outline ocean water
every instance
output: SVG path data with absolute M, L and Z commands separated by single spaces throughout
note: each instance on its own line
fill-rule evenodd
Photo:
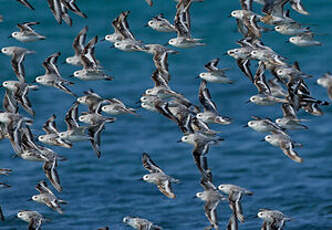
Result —
M 98 160 L 88 143 L 76 143 L 71 150 L 51 147 L 58 153 L 67 157 L 68 161 L 59 163 L 58 170 L 64 191 L 55 195 L 69 202 L 64 207 L 65 215 L 60 215 L 45 206 L 27 200 L 38 192 L 33 188 L 40 180 L 45 179 L 40 163 L 25 161 L 19 158 L 12 158 L 13 152 L 7 139 L 0 142 L 0 168 L 12 168 L 13 172 L 9 177 L 1 176 L 0 181 L 10 183 L 13 188 L 0 190 L 0 203 L 7 220 L 0 223 L 1 230 L 26 229 L 28 225 L 15 217 L 18 211 L 24 209 L 37 210 L 51 220 L 43 225 L 43 229 L 53 230 L 58 229 L 89 230 L 108 225 L 113 229 L 130 229 L 121 222 L 123 217 L 128 215 L 146 218 L 165 229 L 202 229 L 209 224 L 204 214 L 202 201 L 192 198 L 196 192 L 202 191 L 199 181 L 200 175 L 193 162 L 190 145 L 175 143 L 182 135 L 174 123 L 156 113 L 139 109 L 137 117 L 128 115 L 120 116 L 116 122 L 108 125 L 102 135 L 102 157 Z M 278 209 L 295 219 L 287 223 L 286 229 L 303 230 L 332 229 L 332 160 L 331 156 L 332 116 L 331 107 L 324 107 L 325 116 L 315 118 L 301 111 L 298 115 L 306 120 L 310 130 L 289 132 L 293 139 L 305 146 L 296 150 L 305 159 L 302 165 L 290 160 L 277 148 L 260 141 L 264 135 L 242 127 L 254 115 L 275 119 L 281 116 L 280 105 L 265 107 L 245 103 L 251 95 L 256 94 L 256 89 L 240 71 L 231 57 L 222 55 L 229 49 L 237 47 L 235 42 L 242 37 L 236 31 L 235 20 L 227 17 L 232 10 L 239 9 L 239 1 L 206 0 L 206 3 L 193 3 L 191 11 L 193 36 L 204 39 L 208 46 L 183 50 L 177 55 L 169 55 L 169 68 L 172 78 L 169 86 L 187 97 L 194 103 L 199 104 L 197 96 L 200 81 L 194 78 L 204 70 L 203 65 L 213 58 L 221 57 L 221 66 L 231 68 L 227 75 L 235 82 L 231 85 L 208 85 L 213 98 L 222 114 L 231 116 L 235 122 L 227 126 L 211 125 L 226 140 L 218 146 L 211 147 L 208 156 L 209 166 L 212 170 L 215 184 L 232 183 L 249 189 L 255 193 L 252 197 L 244 197 L 242 202 L 246 223 L 238 225 L 240 229 L 254 230 L 260 228 L 261 220 L 254 217 L 260 208 Z M 85 82 L 68 78 L 77 68 L 61 63 L 68 56 L 73 54 L 71 42 L 84 25 L 89 25 L 88 40 L 97 34 L 100 38 L 112 32 L 110 23 L 121 11 L 131 10 L 128 21 L 136 38 L 147 43 L 164 43 L 175 35 L 155 32 L 144 26 L 149 18 L 162 12 L 171 21 L 175 13 L 175 3 L 170 0 L 156 0 L 152 9 L 142 0 L 99 0 L 95 1 L 83 0 L 77 2 L 82 11 L 89 15 L 87 20 L 72 14 L 73 26 L 58 25 L 48 9 L 46 1 L 31 1 L 37 10 L 32 11 L 13 1 L 1 1 L 0 11 L 5 20 L 0 25 L 0 47 L 16 45 L 35 50 L 36 54 L 27 56 L 25 62 L 26 78 L 29 83 L 38 75 L 43 74 L 42 61 L 51 54 L 60 51 L 59 69 L 63 77 L 76 83 L 70 88 L 78 95 L 91 88 L 104 97 L 117 97 L 132 107 L 146 89 L 154 86 L 150 77 L 154 68 L 151 55 L 141 53 L 127 53 L 110 48 L 111 44 L 107 42 L 97 43 L 96 56 L 107 71 L 114 77 L 114 81 Z M 289 59 L 289 64 L 297 59 L 303 71 L 315 77 L 306 81 L 315 97 L 328 100 L 326 89 L 314 84 L 317 78 L 327 71 L 332 71 L 331 13 L 332 3 L 328 1 L 303 1 L 311 16 L 303 16 L 291 11 L 297 21 L 310 25 L 317 34 L 317 39 L 323 43 L 322 47 L 302 48 L 286 43 L 287 37 L 273 32 L 265 33 L 262 40 L 276 51 Z M 54 113 L 57 117 L 57 125 L 60 130 L 66 129 L 63 119 L 66 111 L 73 102 L 74 98 L 56 89 L 41 86 L 39 91 L 29 93 L 36 114 L 33 127 L 34 135 L 42 134 L 42 124 Z M 182 181 L 172 186 L 178 198 L 172 200 L 165 197 L 153 185 L 136 181 L 146 172 L 141 163 L 141 152 L 148 152 L 156 163 L 170 175 Z M 36 30 L 48 38 L 43 41 L 24 44 L 6 37 L 16 29 L 15 24 L 26 21 L 39 21 L 40 25 L 35 26 Z M 0 54 L 1 81 L 16 79 L 10 67 L 9 57 Z M 218 208 L 220 228 L 225 229 L 230 212 L 227 202 L 221 202 Z M 1 99 L 4 93 L 3 88 L 0 93 Z M 86 111 L 85 107 L 81 105 L 81 111 Z

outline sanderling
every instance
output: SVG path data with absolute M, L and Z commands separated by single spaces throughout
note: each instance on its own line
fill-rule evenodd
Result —
M 1 53 L 3 53 L 7 55 L 7 56 L 11 56 L 11 62 L 12 68 L 19 80 L 19 81 L 24 82 L 25 82 L 24 76 L 25 76 L 24 68 L 23 63 L 24 59 L 26 54 L 32 54 L 36 52 L 20 47 L 10 46 L 12 47 L 5 47 L 1 49 Z
M 294 142 L 286 133 L 277 131 L 272 131 L 272 134 L 270 135 L 265 136 L 264 140 L 274 146 L 280 147 L 284 154 L 294 161 L 298 163 L 302 163 L 304 161 L 303 160 L 297 153 L 294 149 L 295 146 L 301 146 L 303 145 Z
M 285 103 L 281 105 L 283 106 L 282 107 L 283 116 L 282 118 L 278 118 L 275 120 L 276 124 L 283 128 L 291 130 L 292 129 L 308 129 L 308 127 L 302 124 L 300 124 L 301 121 L 305 121 L 305 120 L 297 118 L 296 112 L 292 105 Z
M 110 76 L 104 73 L 104 72 L 99 65 L 95 57 L 94 50 L 95 50 L 95 46 L 98 40 L 98 36 L 95 36 L 94 38 L 90 40 L 83 50 L 81 57 L 83 68 L 84 69 L 76 71 L 70 76 L 77 78 L 81 80 L 89 81 L 100 80 L 106 80 L 110 81 L 114 79 Z
M 176 196 L 172 190 L 171 183 L 179 183 L 180 181 L 169 176 L 165 174 L 161 168 L 154 162 L 152 160 L 148 154 L 143 152 L 142 157 L 142 162 L 145 169 L 149 171 L 150 174 L 147 174 L 142 177 L 142 181 L 143 180 L 149 183 L 153 183 L 157 185 L 158 189 L 166 196 L 169 198 L 175 198 Z
M 67 148 L 71 148 L 72 146 L 72 144 L 63 138 L 60 138 L 59 133 L 59 131 L 57 130 L 55 121 L 56 117 L 54 113 L 45 123 L 43 126 L 43 130 L 47 133 L 44 135 L 42 135 L 38 136 L 38 140 L 43 143 L 46 144 L 50 145 L 59 146 Z
M 63 200 L 57 198 L 54 194 L 48 187 L 46 182 L 44 181 L 40 181 L 38 185 L 36 186 L 35 187 L 36 190 L 40 192 L 40 194 L 32 196 L 31 200 L 41 203 L 47 206 L 60 214 L 63 214 L 63 210 L 61 209 L 60 204 L 67 204 L 67 202 Z
M 155 30 L 159 32 L 175 32 L 176 30 L 174 25 L 169 22 L 165 17 L 164 19 L 164 15 L 162 13 L 154 17 L 150 20 L 148 22 L 146 26 L 148 26 Z
M 71 27 L 72 21 L 70 17 L 67 12 L 69 10 L 70 10 L 74 13 L 84 18 L 88 18 L 87 17 L 78 7 L 75 3 L 76 0 L 63 1 L 61 0 L 49 0 L 48 3 L 50 9 L 55 18 L 59 24 L 61 24 L 63 19 L 67 24 L 69 24 Z
M 81 66 L 82 64 L 81 58 L 81 54 L 83 51 L 86 38 L 86 35 L 88 28 L 86 25 L 78 34 L 75 38 L 72 45 L 73 48 L 75 53 L 74 56 L 68 57 L 66 58 L 65 62 L 69 64 L 77 66 Z
M 189 48 L 199 46 L 203 46 L 207 44 L 200 42 L 203 39 L 192 38 L 190 32 L 191 25 L 190 24 L 190 16 L 189 9 L 191 5 L 192 1 L 180 1 L 177 5 L 177 10 L 176 15 L 174 21 L 174 25 L 177 32 L 177 37 L 173 38 L 168 41 L 168 44 L 179 48 Z
M 89 91 L 84 91 L 84 94 L 86 95 L 77 98 L 77 101 L 78 103 L 87 105 L 89 109 L 89 111 L 96 111 L 96 110 L 101 102 L 102 103 L 105 99 L 104 99 L 99 95 L 96 93 L 91 89 L 87 90 Z
M 39 40 L 45 40 L 46 38 L 46 37 L 41 35 L 33 30 L 31 27 L 31 26 L 40 24 L 38 23 L 40 22 L 25 22 L 27 23 L 17 24 L 17 27 L 21 30 L 18 32 L 14 32 L 9 36 L 12 37 L 19 41 L 24 42 L 31 42 Z
M 217 58 L 212 60 L 208 63 L 205 66 L 208 72 L 204 72 L 199 74 L 199 77 L 209 82 L 216 83 L 223 83 L 230 84 L 233 82 L 225 75 L 225 71 L 229 70 L 229 68 L 219 68 L 217 67 L 219 60 L 219 58 Z
M 17 213 L 17 217 L 22 220 L 29 223 L 29 229 L 32 230 L 40 230 L 41 228 L 42 223 L 46 221 L 46 220 L 39 212 L 30 210 L 22 210 Z
M 286 97 L 288 96 L 288 92 L 284 90 L 284 89 L 280 84 L 280 80 L 279 82 L 278 78 L 275 78 L 268 80 L 268 85 L 270 89 L 271 93 L 272 96 L 279 97 Z
M 85 126 L 79 126 L 77 121 L 78 117 L 78 108 L 79 104 L 78 102 L 74 102 L 73 104 L 67 112 L 65 116 L 65 122 L 67 126 L 67 130 L 62 132 L 58 133 L 60 139 L 67 141 L 70 143 L 73 142 L 77 142 L 82 141 L 91 140 L 91 137 L 86 134 L 86 130 L 89 128 Z
M 260 60 L 259 65 L 254 78 L 254 84 L 258 90 L 258 94 L 251 96 L 249 101 L 247 102 L 251 102 L 260 105 L 271 105 L 277 103 L 288 103 L 288 100 L 284 98 L 280 98 L 273 96 L 272 97 L 271 91 L 266 81 L 264 73 L 265 71 L 265 67 L 264 63 Z
M 254 194 L 250 191 L 241 187 L 235 185 L 229 184 L 220 184 L 217 188 L 229 196 L 228 197 L 229 203 L 234 215 L 240 222 L 244 222 L 244 217 L 242 212 L 242 208 L 240 202 L 241 199 L 243 195 L 252 195 Z
M 299 35 L 295 36 L 289 38 L 289 42 L 293 43 L 294 45 L 302 47 L 313 46 L 321 46 L 322 44 L 321 42 L 314 40 L 314 33 L 309 31 L 310 32 L 305 32 Z
M 42 85 L 54 87 L 66 93 L 76 97 L 76 95 L 64 85 L 68 84 L 70 85 L 75 84 L 62 78 L 60 74 L 56 63 L 58 58 L 61 54 L 62 53 L 58 52 L 51 55 L 45 59 L 42 65 L 45 70 L 45 74 L 40 76 L 37 76 L 34 81 Z
M 278 25 L 274 27 L 275 31 L 279 32 L 281 34 L 293 36 L 298 35 L 305 32 L 309 32 L 310 30 L 310 28 L 308 27 L 302 27 L 302 25 L 298 23 L 294 22 L 292 23 L 287 23 Z
M 331 73 L 328 73 L 324 74 L 321 78 L 317 79 L 317 84 L 321 85 L 322 87 L 327 88 L 329 98 L 332 100 L 332 75 Z
M 210 170 L 208 169 L 204 174 L 203 172 L 202 177 L 200 183 L 204 190 L 205 191 L 196 193 L 195 197 L 196 197 L 204 201 L 205 201 L 205 207 L 204 205 L 205 214 L 209 221 L 211 225 L 204 229 L 210 229 L 214 228 L 216 230 L 220 229 L 219 228 L 218 223 L 217 212 L 216 208 L 221 200 L 226 200 L 226 198 L 221 194 L 220 194 L 215 186 L 212 182 L 212 175 Z
M 125 40 L 136 40 L 134 36 L 131 31 L 130 32 L 128 21 L 127 23 L 127 18 L 130 12 L 131 11 L 123 11 L 125 12 L 121 12 L 119 16 L 112 21 L 112 26 L 114 30 L 114 32 L 113 34 L 109 34 L 104 37 L 104 40 L 114 43 L 115 42 Z
M 216 105 L 212 100 L 211 96 L 207 87 L 207 82 L 204 80 L 202 80 L 200 85 L 199 92 L 199 100 L 201 104 L 202 104 L 204 108 L 204 112 L 201 112 L 197 114 L 196 115 L 197 118 L 207 123 L 213 123 L 222 124 L 226 125 L 231 123 L 231 118 L 222 116 L 218 113 Z
M 4 175 L 8 176 L 12 171 L 11 169 L 0 168 L 0 175 Z M 0 188 L 7 188 L 11 187 L 11 186 L 5 183 L 1 182 L 0 183 Z
M 7 98 L 10 100 L 7 102 L 11 102 L 16 106 L 17 102 L 21 104 L 24 110 L 30 114 L 32 116 L 34 116 L 35 112 L 33 111 L 31 103 L 28 97 L 28 94 L 30 90 L 37 90 L 39 86 L 33 85 L 32 85 L 19 81 L 6 81 L 2 83 L 2 85 L 6 90 Z M 16 108 L 15 107 L 14 111 L 18 109 Z M 4 100 L 6 101 L 6 96 Z
M 123 218 L 123 222 L 128 225 L 135 229 L 140 230 L 162 230 L 162 227 L 155 225 L 150 221 L 149 220 L 137 217 L 133 217 L 127 216 Z
M 26 0 L 16 0 L 28 8 L 32 10 L 34 10 L 34 7 Z
M 102 106 L 101 110 L 106 113 L 113 115 L 116 115 L 128 113 L 131 114 L 136 115 L 135 109 L 128 107 L 121 101 L 120 100 L 115 98 L 111 98 L 104 101 L 109 104 Z
M 283 128 L 282 128 L 271 120 L 272 119 L 266 118 L 262 118 L 257 116 L 253 116 L 251 117 L 255 120 L 251 120 L 243 127 L 249 127 L 253 129 L 258 132 L 264 132 L 279 131 L 283 131 Z
M 201 172 L 204 172 L 204 166 L 203 164 L 203 168 L 201 163 L 202 159 L 201 158 L 205 156 L 208 152 L 209 148 L 209 145 L 215 145 L 224 140 L 224 139 L 218 136 L 208 136 L 198 132 L 194 132 L 196 133 L 192 133 L 184 135 L 178 142 L 182 142 L 194 145 L 194 148 L 192 152 L 195 162 L 196 165 Z
M 264 220 L 263 224 L 261 229 L 264 230 L 273 229 L 282 230 L 284 226 L 286 221 L 290 221 L 291 219 L 283 214 L 283 213 L 277 210 L 261 209 L 260 209 L 257 215 L 260 218 Z
M 105 117 L 100 114 L 101 107 L 101 103 L 100 103 L 95 111 L 90 111 L 89 113 L 85 112 L 84 111 L 78 119 L 79 121 L 90 125 L 88 129 L 88 133 L 91 138 L 90 140 L 93 148 L 98 158 L 100 158 L 101 154 L 100 149 L 100 141 L 101 143 L 100 137 L 101 133 L 104 129 L 105 124 L 108 123 L 113 123 L 116 119 L 117 118 Z

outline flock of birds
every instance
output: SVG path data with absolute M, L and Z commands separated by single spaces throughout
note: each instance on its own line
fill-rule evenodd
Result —
M 264 106 L 280 103 L 283 117 L 275 120 L 253 116 L 246 126 L 258 132 L 271 132 L 262 140 L 280 148 L 285 155 L 299 164 L 304 160 L 293 148 L 302 146 L 290 137 L 287 130 L 304 130 L 308 127 L 301 123 L 306 120 L 297 117 L 298 111 L 302 110 L 314 116 L 320 116 L 324 114 L 320 107 L 330 103 L 314 98 L 305 82 L 311 76 L 301 71 L 299 63 L 287 64 L 287 58 L 283 57 L 266 45 L 260 40 L 263 34 L 272 30 L 263 26 L 272 24 L 274 30 L 282 34 L 291 36 L 288 41 L 298 46 L 314 46 L 322 44 L 314 39 L 314 33 L 290 17 L 290 11 L 285 9 L 286 4 L 290 4 L 291 8 L 301 14 L 308 15 L 300 0 L 240 0 L 242 9 L 232 11 L 230 16 L 236 19 L 238 30 L 244 38 L 236 42 L 240 47 L 229 50 L 227 54 L 235 59 L 240 70 L 258 90 L 257 94 L 250 97 L 248 102 Z M 29 92 L 37 90 L 39 86 L 25 81 L 24 60 L 26 56 L 35 52 L 22 47 L 2 47 L 1 53 L 10 56 L 12 68 L 19 80 L 10 80 L 2 82 L 2 87 L 6 89 L 3 101 L 4 112 L 0 113 L 0 130 L 1 138 L 9 139 L 16 156 L 25 160 L 42 162 L 45 175 L 51 184 L 59 193 L 63 190 L 57 170 L 58 162 L 67 160 L 64 156 L 59 155 L 47 146 L 59 146 L 71 149 L 76 142 L 89 141 L 98 158 L 101 156 L 100 143 L 101 135 L 107 123 L 115 122 L 116 118 L 104 115 L 136 114 L 135 109 L 127 106 L 118 98 L 103 98 L 91 89 L 78 97 L 68 87 L 75 84 L 61 77 L 57 64 L 60 52 L 55 53 L 46 58 L 42 64 L 46 74 L 36 77 L 33 83 L 58 89 L 73 96 L 74 102 L 65 115 L 66 131 L 59 131 L 56 126 L 56 117 L 53 113 L 42 127 L 46 134 L 38 136 L 37 141 L 31 130 L 35 114 L 28 96 Z M 207 71 L 199 74 L 201 80 L 198 97 L 203 110 L 181 94 L 171 89 L 169 85 L 170 77 L 167 55 L 179 52 L 159 44 L 146 44 L 136 39 L 129 27 L 127 20 L 130 11 L 124 11 L 111 23 L 115 33 L 107 35 L 102 39 L 113 43 L 112 47 L 125 51 L 145 52 L 152 55 L 155 69 L 151 76 L 155 86 L 146 90 L 142 95 L 139 102 L 142 108 L 158 113 L 176 123 L 183 135 L 179 142 L 193 145 L 192 153 L 195 164 L 201 175 L 200 183 L 204 191 L 196 193 L 195 197 L 205 202 L 204 208 L 205 214 L 210 224 L 206 229 L 219 229 L 217 214 L 217 207 L 220 201 L 228 201 L 232 212 L 226 229 L 237 230 L 239 222 L 243 223 L 245 219 L 241 205 L 241 200 L 244 195 L 254 195 L 250 190 L 231 184 L 220 184 L 217 188 L 212 182 L 212 171 L 208 166 L 207 155 L 210 145 L 215 145 L 223 141 L 216 131 L 209 128 L 209 123 L 227 125 L 232 123 L 232 118 L 220 114 L 207 86 L 208 84 L 230 84 L 234 82 L 225 75 L 228 68 L 218 68 L 219 57 L 204 65 Z M 168 45 L 178 48 L 189 48 L 205 45 L 202 40 L 191 36 L 190 8 L 192 3 L 205 1 L 203 0 L 178 0 L 173 24 L 161 14 L 154 17 L 145 25 L 156 31 L 170 33 L 177 33 L 177 37 L 169 40 Z M 88 29 L 86 25 L 73 40 L 74 55 L 66 58 L 66 63 L 83 68 L 73 73 L 71 77 L 86 81 L 104 80 L 111 81 L 112 77 L 105 73 L 100 61 L 95 58 L 95 47 L 98 41 L 98 35 L 86 43 Z M 171 185 L 180 181 L 167 175 L 151 158 L 148 153 L 142 153 L 142 164 L 149 173 L 143 176 L 140 180 L 155 184 L 162 194 L 171 199 L 176 197 Z M 84 18 L 87 17 L 72 0 L 47 0 L 51 11 L 58 23 L 72 24 L 72 20 L 68 12 L 72 12 Z M 48 186 L 46 181 L 42 180 L 35 187 L 39 194 L 31 196 L 31 200 L 45 205 L 63 215 L 62 205 L 68 203 L 57 197 Z M 282 230 L 286 222 L 292 219 L 277 210 L 260 209 L 256 217 L 263 219 L 262 230 Z M 21 42 L 33 42 L 47 38 L 31 28 L 39 22 L 24 22 L 16 25 L 21 30 L 12 33 L 11 37 Z M 17 217 L 29 223 L 28 229 L 41 229 L 41 224 L 48 220 L 38 212 L 30 210 L 22 210 L 17 213 Z M 145 219 L 127 216 L 123 218 L 123 222 L 138 230 L 163 229 Z M 328 95 L 332 100 L 332 74 L 326 73 L 323 77 L 317 80 L 318 84 L 328 89 Z M 261 3 L 263 16 L 253 12 L 252 2 Z M 255 60 L 259 63 L 254 75 L 250 66 Z M 88 106 L 88 111 L 79 114 L 78 110 L 80 105 Z M 33 6 L 26 0 L 17 1 L 33 10 Z M 9 175 L 11 169 L 0 169 L 0 175 Z M 24 109 L 31 117 L 23 116 L 19 110 Z M 0 217 L 3 222 L 5 218 L 0 207 Z M 3 189 L 11 186 L 0 182 Z M 266 79 L 267 72 L 271 73 L 271 79 Z M 152 7 L 152 0 L 145 1 Z M 104 227 L 99 230 L 110 228 Z

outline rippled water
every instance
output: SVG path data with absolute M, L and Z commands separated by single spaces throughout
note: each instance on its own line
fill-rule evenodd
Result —
M 7 218 L 6 222 L 0 223 L 0 229 L 27 229 L 27 224 L 15 218 L 17 211 L 23 209 L 37 210 L 52 220 L 44 225 L 43 229 L 96 229 L 107 224 L 113 229 L 129 229 L 122 222 L 123 217 L 129 215 L 144 217 L 167 229 L 202 229 L 209 224 L 203 212 L 203 202 L 191 199 L 195 193 L 202 190 L 199 184 L 200 176 L 193 163 L 190 145 L 175 143 L 182 136 L 175 124 L 155 113 L 139 110 L 139 117 L 121 116 L 114 124 L 108 125 L 102 136 L 102 158 L 98 160 L 92 150 L 89 143 L 77 143 L 71 150 L 54 148 L 58 153 L 66 156 L 69 160 L 59 164 L 59 172 L 64 189 L 63 193 L 56 195 L 70 202 L 64 207 L 65 215 L 59 215 L 46 207 L 26 200 L 38 192 L 33 188 L 44 176 L 40 164 L 11 157 L 13 152 L 7 139 L 1 142 L 0 167 L 14 169 L 10 177 L 2 177 L 1 181 L 11 184 L 13 188 L 0 191 L 1 205 Z M 209 85 L 210 92 L 222 113 L 233 117 L 234 123 L 228 126 L 214 126 L 226 140 L 219 146 L 211 147 L 208 155 L 209 165 L 213 171 L 215 184 L 232 183 L 252 190 L 255 196 L 243 198 L 243 207 L 247 220 L 239 229 L 260 229 L 261 220 L 254 218 L 259 208 L 278 209 L 295 219 L 287 224 L 287 229 L 302 230 L 330 229 L 332 225 L 331 144 L 331 108 L 324 108 L 324 117 L 313 117 L 301 112 L 299 116 L 308 120 L 309 131 L 295 131 L 290 133 L 295 140 L 305 146 L 299 152 L 304 159 L 304 164 L 296 164 L 283 155 L 279 149 L 259 141 L 265 136 L 241 127 L 254 115 L 275 118 L 281 116 L 280 106 L 262 107 L 243 103 L 257 91 L 238 69 L 233 59 L 222 55 L 226 50 L 236 47 L 235 41 L 241 38 L 236 31 L 235 20 L 226 16 L 234 9 L 239 9 L 239 1 L 206 0 L 206 3 L 192 5 L 192 36 L 206 39 L 207 46 L 182 51 L 179 55 L 169 56 L 169 67 L 172 78 L 170 85 L 198 105 L 197 93 L 200 82 L 195 78 L 209 60 L 221 56 L 221 66 L 233 68 L 228 74 L 236 82 L 232 85 Z M 13 1 L 1 1 L 0 11 L 5 20 L 0 26 L 0 47 L 12 45 L 21 46 L 37 51 L 34 55 L 27 56 L 25 62 L 27 79 L 30 83 L 34 77 L 43 73 L 41 62 L 50 54 L 61 51 L 60 63 L 73 52 L 71 48 L 72 40 L 85 24 L 89 26 L 88 40 L 97 34 L 100 38 L 112 31 L 110 23 L 122 10 L 130 10 L 129 23 L 137 39 L 150 43 L 164 43 L 174 35 L 157 33 L 143 26 L 149 18 L 163 12 L 167 18 L 172 19 L 175 13 L 175 4 L 170 0 L 155 0 L 155 6 L 150 9 L 143 0 L 130 1 L 88 0 L 77 1 L 79 6 L 88 16 L 87 21 L 73 15 L 74 24 L 72 29 L 65 25 L 58 25 L 47 7 L 46 1 L 30 1 L 37 9 L 33 12 Z M 85 90 L 92 88 L 105 97 L 116 97 L 133 106 L 145 89 L 153 86 L 150 76 L 154 68 L 151 56 L 141 53 L 126 53 L 110 48 L 110 42 L 97 43 L 96 56 L 115 79 L 111 82 L 82 82 L 74 79 L 73 91 L 80 95 Z M 312 25 L 312 30 L 318 33 L 317 39 L 323 42 L 323 47 L 301 48 L 285 43 L 288 38 L 274 32 L 263 35 L 263 41 L 284 56 L 288 57 L 290 63 L 298 60 L 304 72 L 316 76 L 307 81 L 314 97 L 327 99 L 326 90 L 314 84 L 318 76 L 332 69 L 331 17 L 332 3 L 325 1 L 303 1 L 311 16 L 303 16 L 291 12 L 298 21 Z M 37 136 L 42 133 L 41 126 L 55 112 L 59 129 L 65 130 L 64 114 L 73 101 L 72 97 L 52 88 L 41 87 L 39 91 L 30 94 L 36 114 L 33 131 Z M 149 152 L 152 157 L 168 174 L 180 179 L 183 183 L 173 186 L 178 197 L 174 200 L 167 199 L 152 185 L 136 181 L 146 173 L 141 164 L 140 156 L 143 151 Z M 16 23 L 25 21 L 41 21 L 40 25 L 35 27 L 37 31 L 47 36 L 47 40 L 34 43 L 23 44 L 6 38 L 15 30 Z M 1 80 L 16 79 L 7 56 L 0 54 Z M 221 230 L 225 228 L 230 211 L 226 202 L 218 207 Z M 59 64 L 62 76 L 68 79 L 76 68 L 65 64 Z

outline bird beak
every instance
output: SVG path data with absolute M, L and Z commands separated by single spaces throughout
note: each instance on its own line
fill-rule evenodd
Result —
M 243 125 L 244 128 L 249 127 L 247 123 L 246 125 Z
M 135 102 L 135 104 L 140 104 L 141 103 L 140 99 L 139 101 Z
M 138 178 L 137 181 L 143 181 L 143 178 Z
M 244 102 L 247 104 L 251 102 L 249 99 L 248 101 Z
M 99 40 L 102 42 L 106 40 L 104 37 L 103 39 Z
M 72 74 L 70 75 L 68 76 L 72 78 L 75 76 Z
M 222 54 L 225 56 L 229 54 L 226 52 Z
M 28 198 L 30 199 L 27 199 L 27 201 L 32 201 L 32 198 Z
M 199 79 L 201 77 L 199 75 L 195 77 L 195 79 Z
M 9 34 L 8 39 L 12 38 L 12 35 L 10 35 Z
M 111 47 L 110 45 L 110 48 L 115 48 L 115 47 L 114 43 Z
M 181 143 L 182 142 L 181 138 L 180 140 L 177 140 L 177 143 Z
M 164 46 L 168 46 L 170 44 L 168 42 L 164 44 Z
M 146 24 L 145 23 L 144 27 L 148 27 L 150 25 Z
M 286 41 L 284 42 L 286 43 L 290 43 L 290 41 L 288 40 Z
M 230 14 L 226 17 L 231 18 L 233 16 Z
M 66 64 L 68 62 L 64 61 L 60 64 Z
M 192 199 L 196 199 L 197 197 L 198 196 L 193 196 Z
M 265 139 L 264 138 L 259 141 L 264 142 L 265 142 Z

